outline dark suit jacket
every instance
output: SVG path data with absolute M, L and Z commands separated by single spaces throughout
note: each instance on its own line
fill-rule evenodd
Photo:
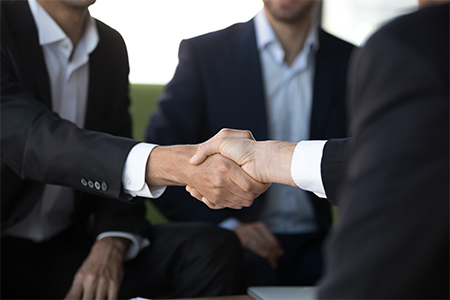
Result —
M 342 187 L 337 193 L 341 216 L 339 224 L 327 244 L 326 273 L 319 292 L 319 298 L 365 299 L 369 298 L 382 299 L 449 299 L 449 293 L 449 3 L 435 7 L 431 7 L 398 19 L 384 27 L 369 40 L 366 45 L 352 60 L 349 81 L 349 113 L 351 142 L 347 154 L 349 158 L 347 174 Z M 341 143 L 331 143 L 331 148 L 339 149 L 341 158 L 346 146 Z M 332 151 L 324 151 L 324 160 L 332 161 Z M 328 194 L 330 182 L 323 173 L 325 187 Z
M 179 50 L 179 64 L 173 79 L 167 86 L 160 100 L 158 109 L 151 118 L 146 135 L 146 141 L 162 144 L 197 143 L 207 140 L 223 128 L 249 129 L 257 140 L 264 140 L 268 139 L 264 86 L 253 20 L 246 23 L 236 24 L 226 29 L 183 41 Z M 316 67 L 313 91 L 313 103 L 310 130 L 310 139 L 342 138 L 346 136 L 345 92 L 347 65 L 353 46 L 320 30 L 319 35 L 320 47 L 316 56 Z M 255 221 L 265 195 L 257 199 L 251 207 L 240 210 L 227 209 L 215 211 L 209 209 L 203 204 L 192 198 L 181 188 L 169 188 L 163 197 L 154 202 L 169 218 L 179 220 L 201 220 L 217 224 L 229 217 L 235 217 L 243 221 Z M 311 193 L 312 203 L 315 209 L 317 222 L 321 228 L 327 229 L 331 223 L 330 208 L 326 201 L 320 201 Z
M 95 214 L 94 234 L 109 230 L 116 230 L 140 233 L 144 236 L 149 236 L 149 226 L 144 217 L 144 204 L 132 205 L 118 201 L 108 200 L 103 197 L 121 198 L 126 200 L 122 190 L 121 177 L 123 165 L 129 151 L 136 142 L 130 139 L 115 137 L 108 134 L 130 137 L 131 131 L 131 123 L 128 111 L 128 60 L 124 42 L 118 33 L 99 21 L 97 23 L 100 39 L 98 46 L 90 56 L 90 67 L 88 99 L 85 128 L 93 131 L 81 129 L 51 111 L 51 97 L 49 80 L 42 51 L 39 45 L 37 30 L 28 5 L 27 1 L 1 1 L 1 193 L 1 212 L 2 230 L 6 229 L 24 218 L 32 209 L 42 195 L 45 183 L 61 184 L 76 189 L 76 220 L 80 226 L 85 226 L 91 213 Z M 82 184 L 82 179 L 103 184 L 99 190 Z

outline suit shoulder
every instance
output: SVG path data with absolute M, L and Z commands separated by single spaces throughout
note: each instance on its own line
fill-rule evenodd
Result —
M 119 32 L 108 25 L 97 19 L 95 19 L 100 39 L 103 41 L 113 42 L 117 43 L 121 43 L 124 44 L 124 42 L 123 38 Z
M 333 44 L 333 45 L 343 49 L 350 50 L 354 49 L 355 45 L 351 43 L 337 37 L 329 33 L 321 27 L 319 30 L 319 38 L 327 43 Z
M 253 30 L 253 20 L 243 23 L 237 23 L 223 29 L 211 32 L 201 35 L 188 39 L 183 41 L 185 42 L 193 44 L 214 43 L 221 43 L 228 40 L 232 39 L 241 34 L 245 32 Z
M 439 41 L 448 45 L 449 27 L 449 5 L 447 4 L 422 9 L 416 12 L 401 16 L 388 23 L 379 30 L 368 40 L 367 45 L 373 44 L 376 42 L 382 42 L 386 37 L 391 37 L 401 42 L 413 45 L 417 47 L 425 47 L 434 42 Z
M 383 27 L 370 38 L 364 47 L 364 52 L 378 52 L 383 48 L 392 45 L 391 41 L 395 41 L 399 45 L 415 53 L 419 56 L 437 71 L 442 76 L 444 81 L 448 82 L 449 66 L 449 3 L 443 5 L 439 5 L 421 9 L 416 12 L 402 16 L 394 20 Z M 390 51 L 403 51 L 397 47 Z

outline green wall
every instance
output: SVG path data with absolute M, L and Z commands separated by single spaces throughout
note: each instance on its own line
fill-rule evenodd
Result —
M 130 113 L 132 118 L 133 130 L 133 137 L 137 140 L 143 141 L 144 139 L 145 130 L 147 126 L 150 114 L 153 112 L 157 105 L 157 99 L 164 89 L 164 85 L 131 84 L 130 89 L 130 101 L 131 99 Z M 165 223 L 169 220 L 153 205 L 152 201 L 160 201 L 157 199 L 153 200 L 144 200 L 147 207 L 147 219 L 153 224 Z

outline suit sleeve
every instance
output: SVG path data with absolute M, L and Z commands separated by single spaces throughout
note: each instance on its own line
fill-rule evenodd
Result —
M 121 176 L 123 165 L 130 149 L 137 143 L 130 139 L 114 137 L 112 135 L 80 129 L 76 125 L 61 118 L 36 99 L 32 93 L 20 82 L 17 75 L 16 62 L 14 58 L 14 43 L 8 35 L 6 30 L 2 30 L 1 62 L 1 161 L 24 180 L 31 180 L 44 183 L 58 184 L 108 197 L 126 200 L 122 191 Z M 105 184 L 102 189 L 98 190 L 83 185 L 83 179 L 91 179 Z
M 349 157 L 349 145 L 352 140 L 348 138 L 346 139 L 332 139 L 328 140 L 324 147 L 321 165 L 322 182 L 324 186 L 328 201 L 334 205 L 338 206 L 338 192 L 341 186 L 346 173 Z
M 339 197 L 341 220 L 328 242 L 326 257 L 326 274 L 319 292 L 319 299 L 416 298 L 437 299 L 447 298 L 449 289 L 449 217 L 448 213 L 449 151 L 449 111 L 448 82 L 442 82 L 436 72 L 417 50 L 385 31 L 374 36 L 353 62 L 350 78 L 350 111 L 352 144 L 350 148 L 350 159 L 344 185 Z

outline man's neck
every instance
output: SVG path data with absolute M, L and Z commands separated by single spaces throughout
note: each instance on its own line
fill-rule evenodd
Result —
M 284 22 L 277 20 L 270 15 L 265 8 L 265 14 L 275 33 L 282 46 L 285 53 L 285 61 L 289 66 L 293 63 L 297 55 L 302 51 L 303 47 L 310 29 L 312 25 L 312 21 L 314 16 L 314 12 L 312 12 L 310 18 L 304 18 L 295 23 L 290 23 Z
M 88 10 L 84 8 L 74 8 L 69 6 L 62 2 L 58 1 L 52 1 L 36 0 L 47 12 L 55 21 L 61 28 L 70 39 L 73 45 L 73 49 L 75 49 L 82 36 L 84 29 L 86 17 L 88 16 Z

